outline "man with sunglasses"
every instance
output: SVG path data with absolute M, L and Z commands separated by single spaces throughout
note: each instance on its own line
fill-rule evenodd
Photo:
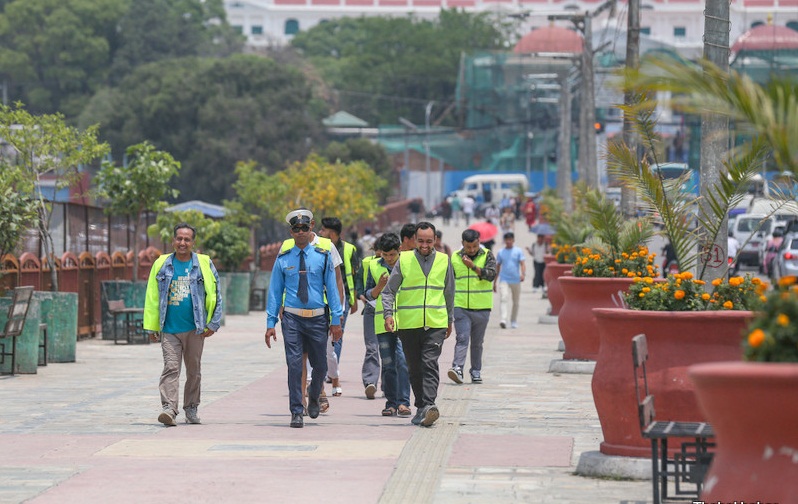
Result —
M 284 303 L 282 327 L 288 374 L 290 412 L 292 416 L 290 426 L 296 428 L 303 427 L 302 377 L 303 369 L 303 353 L 307 353 L 312 370 L 311 383 L 308 389 L 308 417 L 316 419 L 320 412 L 320 395 L 327 372 L 326 348 L 328 331 L 335 342 L 342 337 L 341 325 L 342 307 L 339 296 L 328 294 L 326 302 L 324 292 L 335 293 L 338 289 L 334 267 L 329 250 L 311 245 L 313 215 L 309 210 L 301 209 L 289 213 L 286 217 L 294 243 L 293 247 L 281 253 L 276 259 L 270 283 L 267 301 L 267 329 L 265 335 L 266 345 L 271 349 L 271 340 L 276 341 L 276 327 L 281 307 Z

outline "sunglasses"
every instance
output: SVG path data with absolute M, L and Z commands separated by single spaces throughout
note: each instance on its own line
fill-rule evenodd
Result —
M 311 228 L 307 225 L 295 225 L 291 227 L 291 231 L 295 233 L 304 232 L 308 232 Z

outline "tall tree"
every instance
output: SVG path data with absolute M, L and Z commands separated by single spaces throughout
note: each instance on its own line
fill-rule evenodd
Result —
M 422 124 L 424 120 L 424 105 L 430 100 L 449 102 L 454 99 L 460 58 L 463 52 L 505 48 L 510 34 L 510 25 L 495 22 L 490 13 L 474 14 L 456 10 L 443 10 L 436 21 L 419 20 L 411 17 L 399 18 L 372 17 L 346 18 L 328 21 L 296 35 L 292 42 L 293 46 L 302 51 L 319 69 L 324 78 L 339 92 L 339 108 L 344 109 L 374 124 L 397 121 L 397 117 L 402 116 Z
M 139 65 L 166 59 L 191 56 L 226 56 L 240 50 L 243 44 L 243 37 L 226 22 L 226 14 L 222 0 L 135 0 L 130 3 L 130 8 L 119 21 L 120 47 L 114 56 L 112 81 L 118 82 Z
M 168 185 L 170 180 L 179 173 L 180 165 L 168 152 L 158 151 L 150 144 L 145 142 L 129 147 L 126 152 L 128 163 L 124 166 L 119 166 L 105 161 L 96 178 L 97 193 L 100 197 L 109 200 L 105 210 L 112 215 L 121 215 L 129 217 L 133 221 L 134 249 L 133 279 L 138 279 L 139 226 L 142 214 L 146 211 L 160 211 L 166 206 L 164 199 L 169 196 L 176 197 L 178 193 Z
M 120 146 L 148 140 L 158 147 L 171 153 L 181 162 L 183 167 L 176 185 L 185 199 L 201 199 L 215 203 L 233 197 L 234 166 L 241 159 L 253 159 L 270 170 L 283 169 L 288 162 L 303 158 L 321 135 L 319 121 L 308 112 L 311 95 L 310 88 L 301 73 L 293 68 L 255 55 L 236 55 L 223 59 L 188 58 L 158 62 L 140 67 L 113 89 L 107 90 L 96 96 L 81 118 L 80 124 L 103 123 L 102 135 L 113 145 L 115 154 L 121 157 Z
M 91 96 L 105 80 L 111 60 L 113 47 L 116 42 L 116 24 L 130 0 L 14 0 L 6 3 L 0 17 L 0 77 L 7 85 L 11 99 L 25 102 L 33 113 L 51 113 L 59 111 L 70 117 L 77 115 Z
M 33 115 L 18 104 L 14 108 L 0 104 L 0 136 L 10 148 L 2 154 L 2 164 L 12 164 L 18 167 L 22 173 L 21 184 L 17 187 L 21 193 L 34 195 L 38 214 L 37 227 L 51 274 L 52 286 L 53 291 L 58 291 L 58 279 L 54 259 L 54 250 L 52 237 L 50 233 L 50 222 L 52 206 L 41 189 L 45 179 L 55 180 L 57 189 L 69 186 L 79 175 L 77 169 L 81 165 L 90 163 L 108 153 L 108 145 L 98 141 L 98 126 L 92 126 L 83 131 L 68 125 L 62 115 L 56 114 Z

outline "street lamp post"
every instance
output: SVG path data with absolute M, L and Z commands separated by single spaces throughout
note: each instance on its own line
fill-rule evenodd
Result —
M 426 200 L 425 205 L 427 210 L 431 209 L 432 202 L 431 197 L 431 177 L 430 154 L 429 136 L 430 126 L 430 117 L 434 101 L 427 102 L 425 109 L 425 155 L 426 159 L 425 163 L 426 175 L 426 183 L 427 187 L 426 194 Z

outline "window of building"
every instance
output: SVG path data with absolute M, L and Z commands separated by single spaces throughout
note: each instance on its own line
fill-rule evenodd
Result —
M 790 21 L 786 23 L 786 25 L 787 27 L 795 31 L 798 31 L 798 21 Z
M 755 21 L 751 23 L 751 28 L 756 28 L 754 27 L 765 25 L 765 23 L 764 22 L 760 20 L 761 21 Z
M 293 35 L 299 32 L 299 22 L 295 19 L 289 19 L 285 21 L 284 34 L 287 35 Z
M 640 34 L 643 35 L 651 35 L 651 27 L 641 27 L 640 30 Z
M 243 34 L 243 26 L 239 25 L 232 25 L 233 30 L 237 31 L 239 34 Z
M 261 25 L 252 25 L 251 28 L 251 34 L 254 35 L 262 35 L 263 33 L 263 26 Z
M 674 27 L 674 32 L 673 30 L 674 37 L 685 37 L 686 35 L 686 28 L 684 27 Z

